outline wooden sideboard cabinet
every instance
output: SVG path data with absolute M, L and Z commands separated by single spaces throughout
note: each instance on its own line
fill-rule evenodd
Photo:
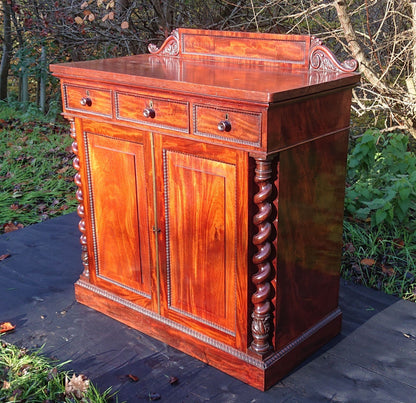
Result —
M 360 78 L 353 60 L 342 63 L 315 37 L 302 36 L 178 29 L 159 47 L 150 44 L 148 54 L 111 59 L 51 65 L 52 73 L 61 79 L 64 116 L 71 122 L 78 192 L 83 271 L 75 287 L 77 300 L 153 337 L 161 340 L 261 390 L 271 387 L 290 370 L 340 331 L 341 313 L 338 304 L 345 170 L 350 114 L 351 90 Z

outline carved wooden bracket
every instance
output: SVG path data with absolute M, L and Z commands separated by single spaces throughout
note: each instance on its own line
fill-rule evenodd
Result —
M 155 54 L 166 56 L 177 56 L 179 53 L 179 34 L 178 30 L 174 30 L 171 34 L 165 41 L 160 48 L 153 44 L 148 44 L 148 49 L 151 54 Z
M 356 71 L 358 67 L 358 62 L 354 59 L 350 59 L 340 63 L 335 56 L 327 47 L 322 44 L 322 41 L 315 37 L 311 37 L 311 43 L 309 59 L 310 61 L 310 68 L 318 70 L 322 70 L 340 72 L 348 72 L 348 73 Z

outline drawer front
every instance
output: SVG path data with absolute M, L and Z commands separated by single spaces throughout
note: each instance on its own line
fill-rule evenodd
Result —
M 194 105 L 194 134 L 214 138 L 224 139 L 239 144 L 245 144 L 253 146 L 260 146 L 261 140 L 261 128 L 262 116 L 260 112 L 254 112 L 231 109 L 224 109 L 208 106 Z
M 116 119 L 141 123 L 157 127 L 171 129 L 189 133 L 189 107 L 187 102 L 174 100 L 169 100 L 148 96 L 135 95 L 117 92 L 116 95 Z
M 64 85 L 64 99 L 66 110 L 81 111 L 85 113 L 108 117 L 112 117 L 112 91 L 71 85 Z

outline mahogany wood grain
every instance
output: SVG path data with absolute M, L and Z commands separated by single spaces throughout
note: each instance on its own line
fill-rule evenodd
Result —
M 190 57 L 194 60 L 200 60 L 216 58 L 217 60 L 238 59 L 238 63 L 252 63 L 255 61 L 265 64 L 277 64 L 300 69 L 304 69 L 308 67 L 308 54 L 310 46 L 310 37 L 299 35 L 287 35 L 265 34 L 260 36 L 254 33 L 246 32 L 230 32 L 180 29 L 179 32 L 180 51 L 185 59 Z
M 87 195 L 86 209 L 90 228 L 87 234 L 91 259 L 90 270 L 94 283 L 140 305 L 156 310 L 156 301 L 153 295 L 157 287 L 154 269 L 154 252 L 151 222 L 153 209 L 151 201 L 152 187 L 149 175 L 150 165 L 145 157 L 149 152 L 147 133 L 134 131 L 134 142 L 125 140 L 126 129 L 121 130 L 116 127 L 84 120 L 80 129 L 84 146 L 85 177 L 91 178 L 83 193 Z
M 291 73 L 278 67 L 260 66 L 241 66 L 236 63 L 212 61 L 201 63 L 190 60 L 175 59 L 172 64 L 170 60 L 166 61 L 147 55 L 138 55 L 119 58 L 68 63 L 52 66 L 52 71 L 58 76 L 69 79 L 85 77 L 85 84 L 95 82 L 89 73 L 93 69 L 97 82 L 104 84 L 113 84 L 129 86 L 138 86 L 147 90 L 152 86 L 162 90 L 169 90 L 179 94 L 203 94 L 207 96 L 220 97 L 242 101 L 249 101 L 266 103 L 286 100 L 302 96 L 315 94 L 348 85 L 353 86 L 359 81 L 359 75 L 350 73 L 323 72 L 302 70 Z
M 333 54 L 315 37 L 180 29 L 173 32 L 160 47 L 150 45 L 151 54 L 55 65 L 50 70 L 61 79 L 64 115 L 70 120 L 80 217 L 82 273 L 75 287 L 77 300 L 220 369 L 261 390 L 269 388 L 303 360 L 339 332 L 341 324 L 338 296 L 346 154 L 347 154 L 351 89 L 359 80 L 354 61 L 338 62 Z
M 341 312 L 337 309 L 319 322 L 303 337 L 298 338 L 285 348 L 264 361 L 254 358 L 207 337 L 197 332 L 191 331 L 173 322 L 138 312 L 137 307 L 126 304 L 123 300 L 119 300 L 114 296 L 79 280 L 75 285 L 75 293 L 77 301 L 84 304 L 150 336 L 165 342 L 168 340 L 170 345 L 208 364 L 213 366 L 234 377 L 262 391 L 268 389 L 285 376 L 297 365 L 339 333 L 341 326 Z
M 272 104 L 268 116 L 268 130 L 269 132 L 267 148 L 269 152 L 283 150 L 312 140 L 310 139 L 341 133 L 349 129 L 351 98 L 351 88 L 342 88 L 337 91 L 324 92 L 314 97 L 306 97 L 297 99 L 296 102 L 292 101 Z M 311 116 L 319 116 L 319 119 L 311 119 Z
M 85 113 L 90 113 L 110 117 L 112 116 L 112 108 L 111 104 L 112 92 L 111 90 L 90 88 L 84 86 L 64 85 L 63 89 L 65 106 L 68 110 L 81 111 Z
M 165 190 L 166 210 L 166 220 L 169 238 L 166 246 L 169 250 L 168 275 L 169 308 L 179 313 L 212 323 L 235 334 L 235 302 L 236 292 L 235 288 L 236 246 L 236 166 L 230 164 L 168 150 L 165 154 L 166 174 Z
M 87 133 L 89 168 L 91 179 L 91 190 L 93 197 L 92 213 L 94 217 L 97 255 L 98 263 L 97 274 L 104 279 L 121 284 L 150 296 L 150 271 L 151 267 L 150 250 L 150 241 L 147 204 L 138 201 L 137 195 L 146 193 L 144 154 L 144 145 L 106 137 L 96 134 Z
M 66 63 L 50 66 L 53 72 L 63 78 L 75 78 L 92 79 L 89 71 L 94 70 L 94 79 L 104 84 L 134 85 L 149 88 L 167 89 L 184 94 L 194 93 L 239 100 L 249 100 L 257 102 L 273 102 L 316 93 L 348 85 L 355 85 L 359 79 L 359 75 L 350 71 L 343 71 L 332 65 L 329 57 L 318 57 L 327 61 L 318 66 L 330 66 L 324 72 L 311 68 L 311 38 L 306 36 L 265 34 L 257 34 L 242 32 L 227 32 L 179 29 L 175 35 L 175 41 L 168 44 L 169 51 L 161 52 L 161 56 L 147 55 L 130 56 L 119 58 Z M 200 41 L 199 48 L 208 50 L 214 46 L 214 51 L 207 59 L 206 54 L 197 52 L 196 41 Z M 182 42 L 187 43 L 192 36 L 192 44 L 191 52 L 182 54 Z M 215 45 L 204 44 L 207 39 Z M 233 48 L 235 55 L 230 55 Z M 249 56 L 243 56 L 247 51 Z M 269 59 L 275 59 L 271 64 Z
M 260 145 L 261 137 L 261 129 L 262 117 L 261 113 L 254 113 L 251 111 L 240 111 L 233 108 L 231 109 L 209 106 L 194 105 L 194 133 L 198 135 L 231 139 L 231 141 L 236 142 L 250 143 L 256 145 Z M 221 130 L 218 127 L 221 122 L 228 122 L 229 126 Z
M 120 92 L 116 92 L 116 116 L 119 120 L 136 121 L 149 125 L 157 127 L 167 127 L 187 132 L 189 132 L 189 106 L 188 102 L 169 99 L 167 100 L 156 97 L 153 95 L 141 96 Z M 154 111 L 154 116 L 145 116 L 145 110 Z
M 279 210 L 277 252 L 277 311 L 276 348 L 282 348 L 308 328 L 338 306 L 339 274 L 341 259 L 343 210 L 345 181 L 345 162 L 348 143 L 348 131 L 338 135 L 329 136 L 280 153 L 279 180 Z
M 241 191 L 247 190 L 247 158 L 245 153 L 217 146 L 189 141 L 157 137 L 156 142 L 158 182 L 157 189 L 161 189 L 161 193 L 158 197 L 160 216 L 161 281 L 167 286 L 162 288 L 162 312 L 164 316 L 233 346 L 247 347 L 247 278 L 244 274 L 248 259 L 246 247 L 247 227 L 247 200 L 241 196 Z

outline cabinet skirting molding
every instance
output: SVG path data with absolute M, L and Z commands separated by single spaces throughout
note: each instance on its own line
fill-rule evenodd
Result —
M 194 338 L 236 358 L 263 371 L 273 367 L 280 360 L 285 356 L 291 353 L 301 346 L 305 342 L 316 334 L 322 329 L 336 321 L 340 321 L 342 314 L 339 308 L 330 313 L 314 326 L 290 343 L 280 351 L 270 354 L 265 360 L 257 359 L 250 353 L 245 354 L 240 351 L 207 336 L 161 316 L 152 311 L 148 311 L 131 302 L 80 279 L 76 282 L 75 286 L 79 288 L 83 288 L 112 302 L 155 320 Z M 113 316 L 110 306 L 107 311 L 97 307 L 96 309 L 112 317 L 117 318 L 117 316 Z M 165 339 L 163 334 L 159 335 L 153 334 L 154 337 L 162 341 Z M 142 329 L 140 325 L 135 326 L 129 323 L 133 328 Z M 190 354 L 197 358 L 201 359 L 201 357 L 194 354 Z

